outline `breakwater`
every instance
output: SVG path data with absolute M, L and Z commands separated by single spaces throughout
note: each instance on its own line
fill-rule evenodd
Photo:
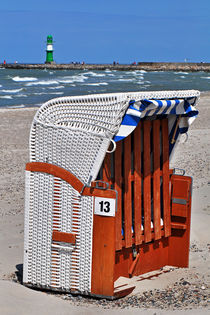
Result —
M 115 64 L 117 65 L 109 64 L 55 64 L 57 63 L 49 64 L 25 64 L 21 63 L 11 64 L 0 64 L 0 68 L 15 69 L 43 69 L 66 70 L 85 70 L 83 69 L 92 70 L 103 70 L 110 69 L 108 70 L 129 71 L 137 70 L 154 71 L 179 71 L 194 72 L 201 71 L 210 72 L 210 63 L 180 63 L 158 62 L 142 62 L 135 64 Z

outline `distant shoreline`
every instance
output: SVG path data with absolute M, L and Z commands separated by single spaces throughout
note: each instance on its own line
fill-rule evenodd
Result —
M 115 64 L 117 65 L 109 64 L 55 64 L 57 63 L 49 64 L 25 64 L 21 63 L 7 64 L 0 64 L 0 68 L 13 69 L 42 69 L 63 70 L 103 70 L 110 69 L 108 70 L 129 71 L 137 70 L 150 71 L 179 71 L 196 72 L 201 71 L 210 72 L 210 63 L 184 63 L 162 62 L 143 62 L 135 64 Z

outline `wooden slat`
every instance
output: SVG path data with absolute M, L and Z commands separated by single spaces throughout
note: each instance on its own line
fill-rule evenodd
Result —
M 160 137 L 160 120 L 154 120 L 153 123 L 153 153 L 154 159 L 153 157 L 154 162 L 153 181 L 153 196 L 154 226 L 155 240 L 160 239 L 161 237 L 161 227 L 160 222 L 161 218 L 161 214 L 160 187 Z
M 111 179 L 111 154 L 107 153 L 104 160 L 103 173 L 103 181 L 104 181 L 110 184 L 110 186 L 112 182 Z
M 163 172 L 163 203 L 164 221 L 164 225 L 165 237 L 167 237 L 171 235 L 170 216 L 170 211 L 169 190 L 169 150 L 168 129 L 168 119 L 163 119 L 165 120 L 161 120 L 162 130 L 162 138 L 163 148 L 162 146 L 163 154 L 163 164 L 162 168 Z
M 141 136 L 142 124 L 139 124 L 135 130 L 134 133 L 134 222 L 135 240 L 135 244 L 137 245 L 142 243 L 142 233 L 141 224 L 142 218 L 141 213 L 142 209 L 141 204 L 141 156 Z
M 94 294 L 108 297 L 113 296 L 114 292 L 114 277 L 115 255 L 115 217 L 107 217 L 98 215 L 94 215 L 93 222 L 93 237 L 92 260 L 92 270 L 91 289 L 91 293 Z
M 115 161 L 114 165 L 115 169 L 115 190 L 117 190 L 118 194 L 117 206 L 116 219 L 116 250 L 121 250 L 122 248 L 122 202 L 121 203 L 122 197 L 122 141 L 121 141 L 117 143 L 115 154 Z
M 69 243 L 74 244 L 76 243 L 76 234 L 72 233 L 61 232 L 59 231 L 53 230 L 52 235 L 52 241 L 61 242 Z
M 187 225 L 182 223 L 172 222 L 171 225 L 172 230 L 173 229 L 177 229 L 186 230 L 187 229 Z
M 127 248 L 132 246 L 132 202 L 131 197 L 132 199 L 131 184 L 131 136 L 128 136 L 124 141 L 124 188 L 125 186 L 124 195 L 124 221 L 125 221 L 124 225 L 125 243 L 125 247 Z
M 151 169 L 150 148 L 150 137 L 151 121 L 147 120 L 149 121 L 144 121 L 144 125 L 143 129 L 144 133 L 144 142 L 143 146 L 144 152 L 144 180 L 143 184 L 144 200 L 143 205 L 144 203 L 144 228 L 145 242 L 150 242 L 151 240 Z

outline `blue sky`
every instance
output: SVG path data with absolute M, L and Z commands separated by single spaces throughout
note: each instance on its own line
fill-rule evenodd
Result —
M 68 63 L 72 61 L 84 61 L 88 63 L 111 63 L 115 60 L 121 63 L 130 63 L 134 61 L 160 61 L 183 62 L 186 57 L 189 62 L 210 62 L 210 0 L 41 0 L 32 1 L 24 0 L 8 0 L 2 2 L 0 8 L 0 62 L 6 61 L 11 62 L 41 63 L 45 61 L 46 38 L 50 33 L 55 40 L 54 47 L 54 60 L 58 63 Z

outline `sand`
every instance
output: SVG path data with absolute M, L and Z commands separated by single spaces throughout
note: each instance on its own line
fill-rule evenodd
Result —
M 121 309 L 112 303 L 105 305 L 106 309 L 97 302 L 90 303 L 85 300 L 61 295 L 48 294 L 45 292 L 33 290 L 25 287 L 16 281 L 15 272 L 22 269 L 23 259 L 23 241 L 24 235 L 23 231 L 24 199 L 24 167 L 29 158 L 28 142 L 31 123 L 37 108 L 29 108 L 27 109 L 0 109 L 0 116 L 0 214 L 0 314 L 94 314 L 99 311 L 103 314 L 202 314 L 208 314 L 209 310 L 204 302 L 192 303 L 191 310 L 187 302 L 181 308 L 173 305 L 164 309 L 148 304 L 146 310 L 143 304 L 136 309 L 131 306 L 127 309 Z M 209 150 L 210 136 L 210 92 L 202 93 L 199 105 L 200 114 L 190 129 L 187 142 L 178 145 L 170 166 L 185 169 L 187 175 L 192 176 L 194 180 L 193 185 L 192 219 L 191 230 L 190 268 L 186 269 L 168 268 L 169 272 L 161 274 L 149 280 L 139 281 L 131 297 L 141 296 L 142 292 L 153 290 L 154 297 L 158 300 L 158 290 L 180 290 L 186 285 L 183 281 L 187 282 L 191 292 L 193 287 L 209 295 L 208 287 L 210 282 L 209 267 L 209 251 L 210 201 Z

